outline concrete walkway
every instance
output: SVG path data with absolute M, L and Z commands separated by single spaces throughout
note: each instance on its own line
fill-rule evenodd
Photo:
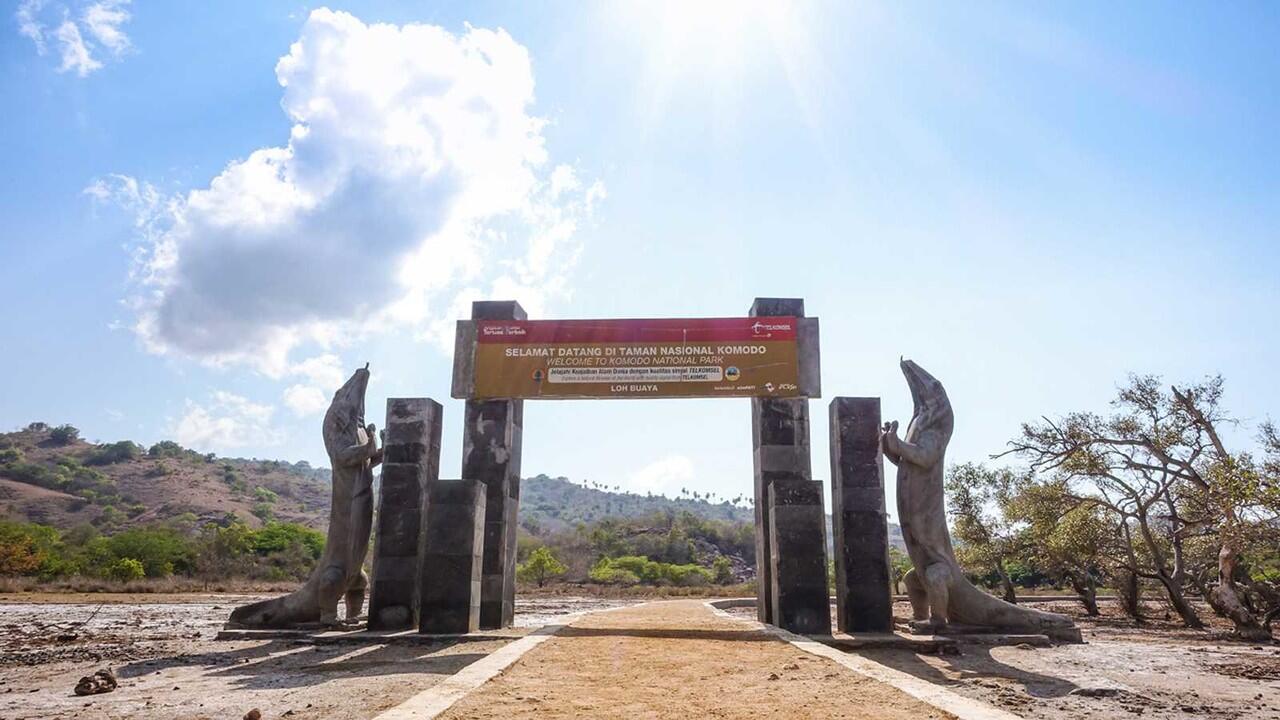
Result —
M 654 603 L 584 616 L 530 651 L 496 677 L 463 698 L 439 717 L 453 719 L 572 718 L 680 719 L 689 718 L 759 718 L 940 719 L 954 716 L 832 661 L 803 651 L 770 633 L 712 611 L 700 601 L 671 601 Z

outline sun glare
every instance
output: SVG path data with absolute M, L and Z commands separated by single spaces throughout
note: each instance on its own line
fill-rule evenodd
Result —
M 631 2 L 613 6 L 611 22 L 626 40 L 636 43 L 643 60 L 637 98 L 650 125 L 668 112 L 668 103 L 677 95 L 693 93 L 705 96 L 718 125 L 729 126 L 743 110 L 743 95 L 759 83 L 778 78 L 791 89 L 791 94 L 807 124 L 816 129 L 818 124 L 818 97 L 826 76 L 814 44 L 814 6 L 804 2 L 772 2 L 765 0 L 656 0 L 652 2 Z

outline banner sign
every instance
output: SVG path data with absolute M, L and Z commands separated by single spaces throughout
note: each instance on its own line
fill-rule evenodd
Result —
M 800 397 L 796 317 L 757 317 L 751 318 L 621 320 L 475 321 L 474 398 L 665 398 L 688 397 Z

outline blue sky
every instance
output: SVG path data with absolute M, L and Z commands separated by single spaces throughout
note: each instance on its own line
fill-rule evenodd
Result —
M 834 395 L 881 395 L 886 419 L 908 419 L 911 404 L 896 359 L 911 356 L 947 385 L 958 415 L 950 460 L 980 460 L 999 450 L 1024 421 L 1079 409 L 1102 410 L 1127 372 L 1160 373 L 1173 382 L 1222 372 L 1243 445 L 1256 421 L 1279 414 L 1280 268 L 1280 57 L 1272 48 L 1280 17 L 1272 4 L 1159 4 L 673 3 L 181 3 L 51 1 L 8 3 L 0 35 L 0 259 L 2 428 L 39 420 L 73 423 L 96 440 L 175 438 L 220 454 L 324 461 L 318 416 L 335 380 L 371 362 L 370 418 L 377 423 L 387 395 L 427 395 L 446 402 L 444 473 L 459 471 L 461 403 L 448 399 L 450 325 L 472 297 L 519 298 L 538 317 L 695 317 L 744 315 L 754 296 L 802 296 L 822 325 L 824 399 L 812 401 L 815 477 L 827 478 L 826 405 Z M 747 400 L 527 403 L 523 469 L 658 492 L 686 487 L 733 497 L 752 487 Z

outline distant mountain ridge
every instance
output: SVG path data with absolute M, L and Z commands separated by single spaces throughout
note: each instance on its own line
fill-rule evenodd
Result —
M 522 480 L 519 517 L 521 525 L 533 535 L 575 527 L 578 522 L 589 523 L 608 517 L 637 518 L 657 512 L 688 512 L 700 518 L 750 523 L 754 523 L 754 507 L 735 505 L 727 501 L 713 503 L 705 499 L 671 498 L 660 495 L 642 495 L 586 486 L 562 477 L 552 477 L 542 474 Z M 905 550 L 900 527 L 894 523 L 888 523 L 889 545 Z M 827 538 L 829 549 L 832 536 L 830 514 L 827 518 Z

